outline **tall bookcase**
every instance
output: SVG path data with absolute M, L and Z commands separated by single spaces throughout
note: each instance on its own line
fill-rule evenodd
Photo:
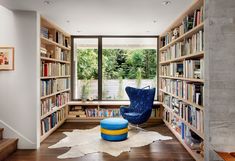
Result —
M 70 43 L 71 45 L 70 35 L 65 32 L 56 25 L 41 16 L 40 24 L 41 28 L 40 35 L 41 44 L 40 51 L 40 96 L 41 96 L 40 100 L 41 104 L 40 109 L 41 113 L 40 117 L 41 135 L 40 141 L 42 141 L 46 138 L 62 124 L 65 120 L 67 116 L 68 110 L 68 103 L 70 96 L 70 68 L 71 48 Z
M 167 126 L 195 160 L 200 161 L 204 160 L 204 105 L 203 101 L 204 91 L 204 64 L 204 15 L 204 0 L 197 0 L 174 22 L 167 29 L 160 37 L 160 61 L 159 65 L 160 81 L 160 99 L 162 102 L 164 108 L 163 115 L 163 120 Z

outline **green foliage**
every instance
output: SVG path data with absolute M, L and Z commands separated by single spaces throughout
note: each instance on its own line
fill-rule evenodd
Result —
M 156 50 L 152 49 L 103 49 L 102 60 L 102 71 L 103 79 L 118 79 L 122 78 L 123 79 L 153 79 L 156 75 Z M 78 58 L 77 71 L 78 79 L 98 79 L 98 51 L 95 49 L 80 49 L 76 52 L 78 52 Z
M 98 51 L 95 49 L 81 49 L 77 50 L 78 54 L 77 53 L 78 58 L 77 71 L 77 75 L 78 79 L 98 79 Z

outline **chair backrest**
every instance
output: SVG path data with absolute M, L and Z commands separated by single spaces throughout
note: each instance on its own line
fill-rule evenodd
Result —
M 144 89 L 142 89 L 130 87 L 129 86 L 125 89 L 130 101 L 130 108 L 134 108 L 134 111 L 139 112 L 143 112 L 147 110 L 151 110 L 153 105 L 155 94 L 155 88 L 149 89 L 142 88 Z

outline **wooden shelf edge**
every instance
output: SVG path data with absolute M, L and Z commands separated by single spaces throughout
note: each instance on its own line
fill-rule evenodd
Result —
M 163 47 L 162 47 L 158 50 L 161 51 L 165 50 L 169 47 L 177 42 L 178 42 L 184 39 L 185 38 L 192 36 L 190 35 L 196 33 L 198 31 L 203 28 L 204 24 L 204 22 L 202 22 L 202 23 L 198 25 L 192 29 L 182 35 L 176 39 L 172 41 L 168 44 Z
M 71 75 L 66 75 L 64 76 L 49 76 L 39 78 L 41 79 L 50 79 L 63 78 L 69 78 L 70 76 Z
M 158 63 L 162 65 L 163 64 L 168 64 L 172 62 L 176 62 L 185 60 L 186 59 L 198 57 L 203 57 L 205 52 L 203 51 L 201 51 L 196 53 L 185 55 L 180 57 L 165 61 L 160 62 Z
M 65 122 L 66 118 L 65 118 L 60 122 L 58 123 L 51 129 L 43 135 L 40 137 L 40 142 L 44 141 L 47 137 L 51 134 L 59 127 Z
M 69 100 L 68 105 L 115 105 L 113 106 L 118 105 L 116 106 L 121 105 L 130 105 L 130 101 L 85 101 L 87 102 L 79 101 L 70 101 Z M 161 105 L 162 103 L 163 102 L 156 101 L 155 100 L 153 104 L 156 105 Z
M 204 158 L 189 148 L 186 143 L 182 140 L 180 134 L 177 133 L 171 126 L 168 122 L 163 119 L 163 120 L 166 125 L 176 137 L 179 141 L 190 154 L 196 161 L 204 161 Z
M 72 49 L 67 47 L 66 47 L 54 41 L 41 36 L 40 39 L 41 37 L 41 43 L 43 43 L 43 41 L 48 44 L 55 45 L 58 47 L 62 48 L 62 49 L 70 51 Z
M 53 28 L 54 28 L 62 33 L 67 37 L 70 37 L 70 34 L 66 32 L 60 27 L 54 23 L 42 16 L 41 15 L 41 20 L 45 21 L 45 22 L 51 26 L 53 26 Z
M 54 107 L 53 110 L 52 110 L 45 114 L 41 116 L 41 120 L 45 118 L 55 112 L 67 106 L 68 104 L 67 103 L 63 105 L 58 107 Z
M 158 90 L 164 93 L 172 96 L 182 101 L 195 107 L 203 111 L 204 111 L 204 107 L 196 104 L 187 100 L 184 99 L 180 97 L 165 91 L 161 89 Z
M 65 92 L 70 91 L 70 89 L 64 89 L 66 90 L 59 91 L 45 96 L 41 96 L 41 99 L 43 99 L 54 96 L 54 95 L 59 94 Z
M 159 78 L 170 79 L 180 80 L 192 82 L 197 82 L 204 83 L 204 80 L 202 79 L 189 78 L 181 77 L 177 77 L 165 76 L 161 76 L 160 74 Z
M 185 123 L 183 124 L 185 124 L 193 131 L 199 136 L 203 139 L 204 139 L 204 134 L 203 134 L 194 127 L 187 122 L 182 118 L 175 113 L 171 108 L 164 104 L 163 105 L 164 109 L 165 108 L 175 116 L 183 122 Z
M 70 64 L 70 62 L 69 61 L 65 61 L 51 58 L 43 57 L 41 57 L 41 60 L 44 60 L 56 62 L 68 64 Z

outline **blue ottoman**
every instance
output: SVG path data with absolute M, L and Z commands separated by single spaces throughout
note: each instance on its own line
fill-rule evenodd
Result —
M 100 122 L 101 130 L 101 136 L 104 140 L 111 141 L 121 141 L 127 139 L 128 133 L 128 121 L 124 119 L 118 118 L 106 118 L 108 119 L 104 119 Z

